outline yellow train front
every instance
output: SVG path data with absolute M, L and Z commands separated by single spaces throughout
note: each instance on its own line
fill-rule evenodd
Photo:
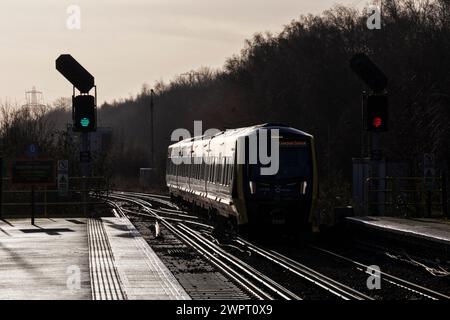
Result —
M 313 136 L 289 126 L 273 124 L 265 124 L 250 127 L 229 130 L 210 136 L 203 136 L 186 139 L 169 146 L 166 173 L 167 186 L 173 199 L 184 204 L 197 211 L 206 213 L 217 222 L 224 222 L 238 230 L 247 230 L 253 234 L 268 226 L 273 227 L 290 234 L 295 234 L 310 228 L 317 196 L 317 170 Z

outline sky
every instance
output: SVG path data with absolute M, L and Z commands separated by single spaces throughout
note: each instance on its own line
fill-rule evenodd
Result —
M 56 98 L 71 96 L 72 86 L 55 68 L 55 60 L 60 54 L 69 53 L 94 75 L 98 91 L 98 103 L 136 95 L 145 83 L 151 86 L 158 80 L 168 81 L 178 75 L 205 66 L 219 69 L 230 56 L 239 53 L 244 46 L 245 39 L 251 38 L 254 33 L 269 31 L 277 33 L 292 20 L 309 13 L 319 14 L 335 4 L 360 5 L 362 1 L 352 0 L 140 0 L 1 0 L 0 5 L 0 101 L 21 104 L 25 103 L 25 92 L 34 86 L 44 93 L 45 103 L 52 103 Z M 80 9 L 79 20 L 76 11 L 71 11 L 71 5 L 76 5 Z

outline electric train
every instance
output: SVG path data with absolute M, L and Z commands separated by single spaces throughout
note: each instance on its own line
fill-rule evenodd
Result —
M 318 192 L 316 153 L 313 136 L 297 129 L 279 124 L 263 124 L 249 127 L 227 130 L 211 136 L 201 136 L 182 140 L 169 146 L 168 151 L 166 173 L 166 182 L 173 200 L 184 203 L 194 210 L 206 212 L 218 221 L 224 221 L 237 230 L 258 230 L 262 226 L 275 226 L 292 234 L 309 229 L 313 220 L 313 214 Z

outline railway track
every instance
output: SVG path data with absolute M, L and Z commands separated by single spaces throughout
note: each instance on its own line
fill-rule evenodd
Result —
M 139 211 L 127 209 L 117 206 L 125 214 L 134 215 L 156 219 L 183 241 L 201 254 L 226 275 L 259 299 L 302 299 L 302 297 L 283 286 L 269 275 L 263 273 L 226 250 L 210 237 L 212 226 L 196 221 L 197 218 L 183 211 L 162 196 L 130 192 L 116 192 L 111 195 L 113 202 L 122 201 L 126 203 L 132 203 L 140 207 Z M 315 286 L 319 290 L 340 299 L 349 300 L 370 300 L 374 299 L 367 295 L 349 287 L 276 252 L 270 252 L 239 237 L 237 244 L 258 255 L 267 263 L 272 263 L 282 268 L 291 275 L 299 278 Z M 200 227 L 200 231 L 195 228 Z
M 327 291 L 336 296 L 345 300 L 375 300 L 367 295 L 351 288 L 320 273 L 290 258 L 275 251 L 267 250 L 248 241 L 242 238 L 234 240 L 240 245 L 252 252 L 257 254 L 278 265 L 284 269 L 297 275 Z
M 161 210 L 156 210 L 149 206 L 147 202 L 133 195 L 122 194 L 112 194 L 110 198 L 121 201 L 130 202 L 140 206 L 143 212 L 127 210 L 128 214 L 132 214 L 156 219 L 161 223 L 169 230 L 183 241 L 196 250 L 226 275 L 250 293 L 256 298 L 262 300 L 272 300 L 276 299 L 293 300 L 299 300 L 301 298 L 267 276 L 228 253 L 210 240 L 206 238 L 177 219 L 177 223 L 173 223 L 173 219 L 169 219 L 161 215 Z M 116 205 L 116 211 L 120 215 L 125 215 L 120 205 Z
M 228 251 L 215 240 L 212 235 L 212 226 L 202 222 L 195 216 L 183 211 L 165 196 L 131 192 L 116 192 L 111 195 L 109 202 L 123 215 L 133 215 L 156 219 L 181 240 L 196 250 L 228 277 L 255 297 L 259 299 L 300 299 L 304 298 L 290 290 L 275 280 L 269 275 L 265 274 Z M 279 252 L 264 248 L 245 239 L 239 237 L 234 239 L 235 247 L 240 247 L 242 251 L 247 251 L 299 278 L 316 286 L 330 295 L 345 300 L 375 300 L 371 296 L 354 289 L 319 272 Z M 426 299 L 435 300 L 450 300 L 449 296 L 382 271 L 382 279 L 392 285 Z M 368 266 L 355 260 L 323 248 L 311 245 L 310 248 L 316 251 L 355 266 L 360 272 L 366 272 Z M 117 204 L 117 202 L 131 203 L 140 208 L 139 210 L 131 210 Z
M 392 285 L 419 296 L 432 300 L 450 300 L 450 296 L 444 294 L 439 292 L 417 284 L 386 272 L 380 271 L 381 280 L 386 282 Z M 310 245 L 309 247 L 319 252 L 339 260 L 353 265 L 362 272 L 365 272 L 371 267 L 356 260 L 321 247 Z

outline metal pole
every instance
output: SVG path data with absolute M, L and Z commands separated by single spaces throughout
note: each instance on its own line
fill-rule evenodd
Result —
M 153 168 L 154 164 L 154 100 L 153 102 L 154 96 L 154 91 L 155 90 L 151 89 L 150 96 L 150 115 L 151 119 L 150 124 L 151 144 L 151 149 L 150 164 L 150 168 Z
M 330 125 L 328 122 L 327 131 L 327 178 L 330 179 L 331 173 L 331 148 L 330 144 L 331 134 Z
M 449 218 L 450 218 L 450 213 L 448 210 L 448 203 L 447 184 L 447 177 L 445 171 L 442 175 L 442 207 L 443 215 Z
M 86 179 L 89 175 L 89 163 L 84 161 L 86 159 L 81 159 L 79 160 L 84 160 L 80 163 L 81 175 L 81 185 L 82 193 L 83 211 L 85 218 L 87 215 L 87 204 L 86 206 L 87 198 L 87 183 Z M 81 135 L 81 151 L 84 152 L 89 152 L 89 140 L 88 133 L 84 131 Z
M 44 215 L 46 219 L 48 215 L 47 212 L 47 186 L 45 186 L 44 193 Z
M 31 190 L 31 224 L 34 225 L 35 225 L 35 192 L 34 185 L 32 185 Z
M 362 92 L 361 109 L 361 158 L 363 158 L 367 155 L 365 155 L 365 149 L 366 151 L 365 145 L 367 141 L 365 138 L 365 129 L 364 131 L 365 125 L 364 117 L 365 111 L 364 113 L 365 105 L 366 95 L 365 91 Z

